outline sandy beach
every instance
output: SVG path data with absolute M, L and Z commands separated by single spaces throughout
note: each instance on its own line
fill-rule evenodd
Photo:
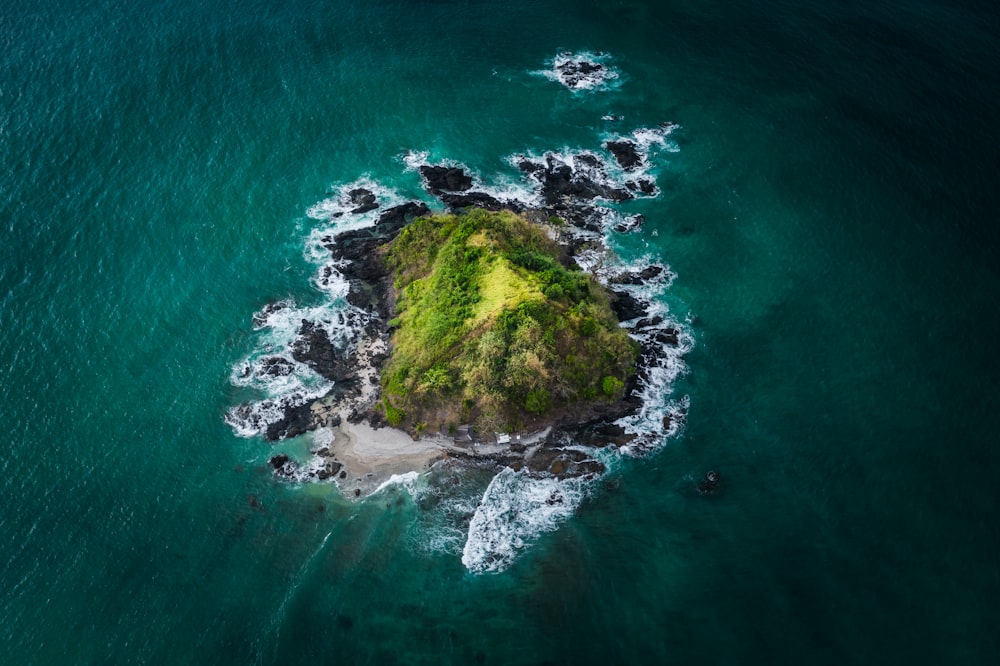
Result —
M 394 475 L 425 471 L 435 462 L 445 456 L 452 443 L 443 437 L 426 437 L 415 440 L 403 431 L 387 427 L 376 429 L 366 423 L 352 424 L 343 419 L 340 425 L 333 428 L 334 440 L 329 446 L 330 456 L 342 464 L 347 477 L 336 479 L 345 496 L 367 496 Z

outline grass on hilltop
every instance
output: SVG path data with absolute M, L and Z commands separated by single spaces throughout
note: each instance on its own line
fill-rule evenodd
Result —
M 389 247 L 386 259 L 394 272 L 397 303 L 391 354 L 382 376 L 383 409 L 390 424 L 419 431 L 473 422 L 480 428 L 507 431 L 541 423 L 562 408 L 584 401 L 620 399 L 627 378 L 634 370 L 637 346 L 618 325 L 603 287 L 574 266 L 566 268 L 564 250 L 548 236 L 545 229 L 509 211 L 493 212 L 474 209 L 460 215 L 437 215 L 413 220 Z

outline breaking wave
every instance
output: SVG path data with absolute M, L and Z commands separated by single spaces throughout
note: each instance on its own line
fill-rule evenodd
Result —
M 579 478 L 562 480 L 551 478 L 534 478 L 525 473 L 506 468 L 493 478 L 486 490 L 470 523 L 462 557 L 463 564 L 472 573 L 496 572 L 506 569 L 527 546 L 541 534 L 554 530 L 572 515 L 586 496 L 590 482 Z

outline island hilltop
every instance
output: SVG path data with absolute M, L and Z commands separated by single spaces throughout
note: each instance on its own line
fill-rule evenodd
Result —
M 396 315 L 389 323 L 391 352 L 381 374 L 381 400 L 374 406 L 392 426 L 403 427 L 416 436 L 425 432 L 456 434 L 460 425 L 469 424 L 482 433 L 526 431 L 590 419 L 603 414 L 623 396 L 626 383 L 634 373 L 638 346 L 620 326 L 604 287 L 577 266 L 564 247 L 555 242 L 552 226 L 564 224 L 558 217 L 538 225 L 511 211 L 492 212 L 473 208 L 462 213 L 418 217 L 379 251 L 390 270 Z

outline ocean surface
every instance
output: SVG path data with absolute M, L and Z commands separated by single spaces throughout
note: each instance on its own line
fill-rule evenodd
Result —
M 0 664 L 873 664 L 994 664 L 1000 654 L 1000 351 L 1000 131 L 1000 19 L 993 3 L 972 0 L 854 1 L 470 2 L 6 0 L 0 10 L 0 410 L 6 436 L 0 459 Z M 669 122 L 678 125 L 648 158 L 658 194 L 615 207 L 620 215 L 644 214 L 642 228 L 606 236 L 625 263 L 650 257 L 671 267 L 672 279 L 654 298 L 683 327 L 691 346 L 650 407 L 685 406 L 684 426 L 643 455 L 617 455 L 603 479 L 571 493 L 565 512 L 545 514 L 516 475 L 458 474 L 448 495 L 410 479 L 356 503 L 329 484 L 277 481 L 265 465 L 276 450 L 307 454 L 311 435 L 276 447 L 225 422 L 235 404 L 268 396 L 235 380 L 239 366 L 271 343 L 251 319 L 266 303 L 285 299 L 300 308 L 332 308 L 335 300 L 317 281 L 316 231 L 336 224 L 330 214 L 345 186 L 369 182 L 385 197 L 426 199 L 413 160 L 460 163 L 497 189 L 522 187 L 511 155 L 600 151 L 603 141 Z M 508 558 L 492 571 L 470 566 L 466 546 L 483 508 L 505 491 Z M 598 57 L 616 76 L 591 88 L 571 89 L 550 76 L 561 53 Z M 695 487 L 709 469 L 722 474 L 721 493 L 700 496 Z

